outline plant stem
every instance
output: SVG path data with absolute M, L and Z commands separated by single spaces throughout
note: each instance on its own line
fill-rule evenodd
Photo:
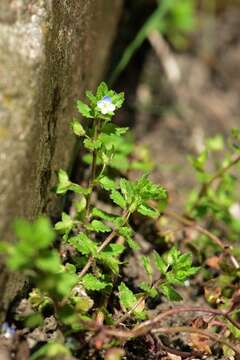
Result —
M 164 213 L 165 215 L 175 219 L 176 220 L 184 225 L 188 227 L 192 227 L 197 231 L 208 237 L 210 239 L 217 245 L 221 248 L 226 255 L 230 257 L 232 263 L 236 270 L 240 268 L 240 266 L 236 258 L 230 253 L 228 248 L 222 243 L 221 239 L 209 231 L 193 221 L 176 213 L 173 211 L 169 210 L 165 210 Z
M 116 230 L 113 230 L 108 236 L 97 250 L 97 254 L 101 252 L 112 240 L 117 234 Z M 83 275 L 84 276 L 91 266 L 94 261 L 94 257 L 92 255 L 88 260 L 81 272 L 79 274 L 80 279 Z
M 216 334 L 214 334 L 208 331 L 192 327 L 182 326 L 175 326 L 177 327 L 161 328 L 153 329 L 151 332 L 155 334 L 158 333 L 167 333 L 171 334 L 180 333 L 193 333 L 201 335 L 207 338 L 209 338 L 216 342 L 221 343 L 225 345 L 234 351 L 235 353 L 240 354 L 240 350 L 237 348 L 232 344 L 220 336 Z
M 97 254 L 99 254 L 113 239 L 117 234 L 117 231 L 115 230 L 113 230 L 106 238 L 98 248 L 97 250 Z M 92 255 L 88 260 L 84 267 L 79 274 L 79 276 L 80 278 L 86 274 L 86 273 L 89 269 L 94 261 L 94 257 Z M 126 211 L 123 215 L 123 218 L 125 219 L 125 223 L 127 221 L 129 217 L 129 213 L 127 212 Z
M 106 335 L 114 336 L 114 337 L 122 339 L 134 338 L 135 337 L 142 336 L 150 332 L 152 333 L 161 332 L 171 332 L 175 333 L 180 332 L 184 332 L 199 333 L 204 336 L 208 337 L 218 342 L 223 343 L 232 349 L 237 353 L 240 354 L 240 349 L 236 349 L 233 345 L 215 334 L 210 333 L 204 330 L 187 327 L 181 326 L 183 327 L 163 328 L 155 329 L 155 326 L 159 323 L 165 318 L 171 316 L 181 313 L 188 312 L 200 312 L 207 313 L 211 314 L 215 316 L 221 316 L 229 321 L 236 327 L 240 330 L 240 324 L 231 318 L 229 314 L 216 309 L 205 308 L 199 307 L 190 307 L 178 307 L 164 311 L 158 315 L 153 319 L 148 320 L 140 324 L 135 326 L 132 330 L 123 330 L 115 328 L 107 327 L 103 330 Z
M 92 158 L 91 171 L 88 183 L 88 188 L 90 188 L 90 192 L 87 196 L 86 212 L 86 216 L 85 214 L 87 221 L 89 218 L 90 210 L 91 200 L 94 188 L 94 182 L 96 175 L 96 169 L 97 155 L 97 151 L 98 150 L 94 149 L 92 154 Z M 94 143 L 97 139 L 98 134 L 99 130 L 99 120 L 95 118 L 93 122 L 94 133 L 93 138 Z
M 216 172 L 207 182 L 203 184 L 197 196 L 196 202 L 195 203 L 203 196 L 205 195 L 208 189 L 212 184 L 213 182 L 219 178 L 220 178 L 228 171 L 240 161 L 240 155 L 238 155 L 238 156 L 232 159 L 229 164 L 223 167 L 216 171 Z M 194 208 L 194 205 L 193 206 Z

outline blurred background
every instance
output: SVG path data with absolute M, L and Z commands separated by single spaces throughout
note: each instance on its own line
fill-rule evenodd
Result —
M 207 138 L 218 134 L 229 135 L 231 127 L 240 127 L 240 0 L 163 0 L 159 1 L 149 0 L 139 0 L 137 1 L 126 1 L 120 22 L 118 35 L 113 47 L 111 68 L 108 73 L 109 81 L 119 90 L 126 92 L 126 104 L 119 116 L 118 121 L 123 124 L 132 126 L 139 143 L 147 145 L 156 163 L 154 175 L 155 179 L 166 186 L 172 195 L 172 201 L 178 199 L 179 206 L 185 194 L 184 190 L 191 188 L 194 182 L 191 167 L 187 159 L 187 154 L 195 154 L 201 151 Z

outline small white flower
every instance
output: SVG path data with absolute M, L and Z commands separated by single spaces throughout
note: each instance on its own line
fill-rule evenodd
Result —
M 15 327 L 11 325 L 9 327 L 8 322 L 7 324 L 6 322 L 2 324 L 1 329 L 2 336 L 6 338 L 7 339 L 9 339 L 13 337 L 16 331 Z
M 112 101 L 111 97 L 107 96 L 104 96 L 101 100 L 97 102 L 97 106 L 100 110 L 103 115 L 114 112 L 114 111 L 116 107 L 112 102 Z

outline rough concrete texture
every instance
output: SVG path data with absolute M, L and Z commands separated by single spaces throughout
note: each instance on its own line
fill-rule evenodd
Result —
M 51 213 L 56 207 L 56 200 L 54 201 L 50 189 L 56 181 L 55 172 L 60 168 L 68 168 L 75 142 L 69 130 L 69 122 L 75 113 L 74 104 L 77 98 L 81 97 L 86 88 L 94 88 L 101 79 L 116 27 L 122 0 L 0 0 L 0 204 L 0 227 L 1 239 L 12 240 L 10 225 L 15 217 L 26 217 L 30 219 L 43 212 Z M 18 275 L 9 275 L 3 267 L 0 271 L 0 312 L 5 309 L 18 290 L 21 282 Z

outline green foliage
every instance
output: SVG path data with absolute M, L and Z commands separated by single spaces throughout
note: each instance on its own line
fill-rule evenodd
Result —
M 162 258 L 157 252 L 153 252 L 153 257 L 155 264 L 157 268 L 160 272 L 162 276 L 162 280 L 160 287 L 161 292 L 171 301 L 178 301 L 182 299 L 180 295 L 174 290 L 173 285 L 180 285 L 184 283 L 189 277 L 196 274 L 200 268 L 192 266 L 192 257 L 191 253 L 183 254 L 173 246 Z
M 134 220 L 136 218 L 143 222 L 146 217 L 151 221 L 161 215 L 167 205 L 168 195 L 166 189 L 152 182 L 147 173 L 134 180 L 127 179 L 127 172 L 131 167 L 131 162 L 127 159 L 134 149 L 126 139 L 127 128 L 120 128 L 112 123 L 113 114 L 121 107 L 124 100 L 124 94 L 113 92 L 103 81 L 94 93 L 87 91 L 88 104 L 78 100 L 77 108 L 81 116 L 83 125 L 75 118 L 71 124 L 72 132 L 81 139 L 87 158 L 90 163 L 90 174 L 88 184 L 84 186 L 72 182 L 64 170 L 59 170 L 56 194 L 63 195 L 69 191 L 73 192 L 74 199 L 72 209 L 69 213 L 63 212 L 61 219 L 54 226 L 58 239 L 48 219 L 42 217 L 32 223 L 20 219 L 15 226 L 18 241 L 15 245 L 2 244 L 2 250 L 8 254 L 7 264 L 12 270 L 23 271 L 31 278 L 36 288 L 30 293 L 29 298 L 33 312 L 26 322 L 28 327 L 34 327 L 42 321 L 45 310 L 51 311 L 62 331 L 66 334 L 85 332 L 93 332 L 99 328 L 98 322 L 109 325 L 114 323 L 117 309 L 126 314 L 136 323 L 147 318 L 147 298 L 157 298 L 159 291 L 170 300 L 174 301 L 182 299 L 174 287 L 183 284 L 186 279 L 196 273 L 198 269 L 192 265 L 191 254 L 183 254 L 174 247 L 162 256 L 155 251 L 152 256 L 139 256 L 141 264 L 145 271 L 148 280 L 137 285 L 140 292 L 130 289 L 122 280 L 126 252 L 141 252 L 141 246 L 136 242 Z M 52 357 L 70 352 L 65 345 L 53 342 L 42 347 L 32 356 L 32 360 L 45 356 Z M 102 209 L 99 194 L 104 197 L 108 210 Z M 154 282 L 155 274 L 153 262 L 156 266 L 158 279 Z M 146 162 L 143 158 L 142 166 L 137 167 L 145 169 Z M 217 144 L 208 145 L 216 148 Z M 121 166 L 125 162 L 127 166 Z
M 95 291 L 99 291 L 103 289 L 107 286 L 109 285 L 109 284 L 103 281 L 101 281 L 94 276 L 95 275 L 88 273 L 90 274 L 87 274 L 82 278 L 82 282 L 85 289 L 88 290 Z

